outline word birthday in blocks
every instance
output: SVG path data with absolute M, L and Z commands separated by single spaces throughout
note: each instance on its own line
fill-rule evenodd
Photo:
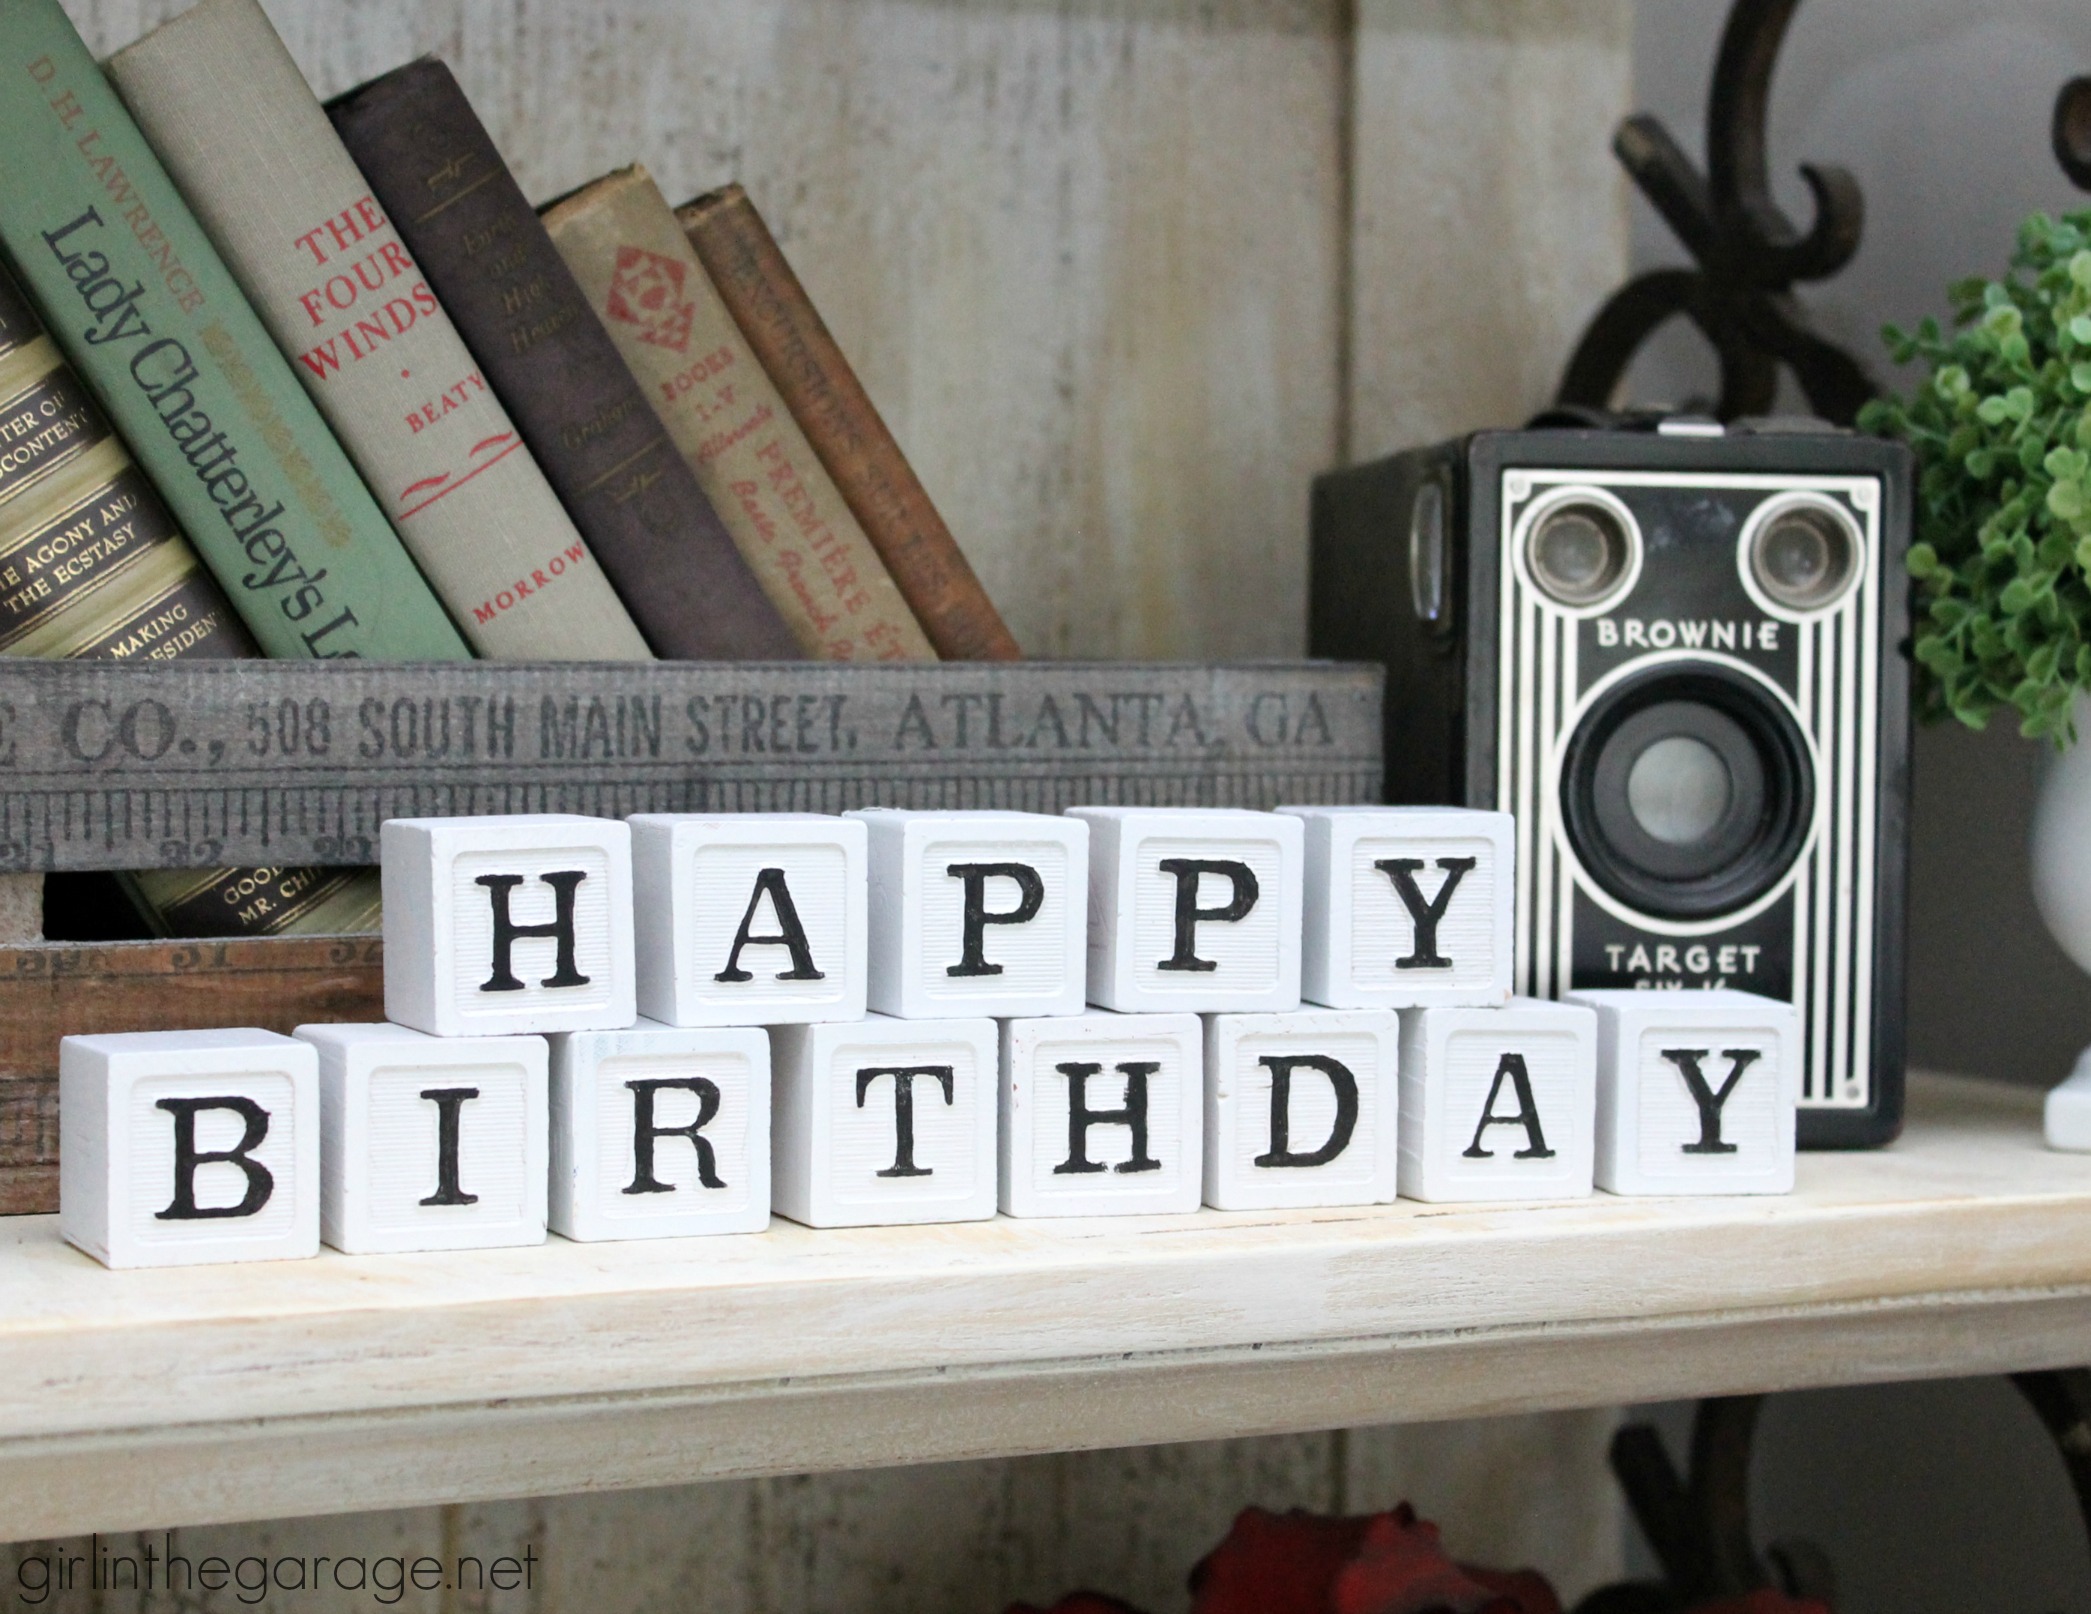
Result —
M 587 1241 L 762 1233 L 775 1213 L 816 1228 L 1369 1205 L 1411 1200 L 1537 1203 L 1591 1195 L 1790 1192 L 1803 1038 L 1793 1007 L 1741 992 L 1586 991 L 1553 1003 L 1512 996 L 1517 840 L 1507 814 L 1446 808 L 1092 806 L 1057 814 L 994 810 L 408 818 L 382 827 L 386 1023 L 65 1037 L 61 1057 L 61 1233 L 110 1267 L 364 1255 Z

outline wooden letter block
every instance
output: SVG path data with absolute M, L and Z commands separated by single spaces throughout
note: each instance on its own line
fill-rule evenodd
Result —
M 60 1232 L 69 1242 L 114 1269 L 311 1257 L 317 1254 L 320 1230 L 320 1097 L 314 1052 L 300 1042 L 257 1028 L 67 1036 L 60 1045 Z
M 814 814 L 648 815 L 630 817 L 637 945 L 637 1004 L 640 1014 L 675 1026 L 747 1026 L 861 1019 L 866 1009 L 867 874 L 865 825 L 849 818 Z
M 677 1028 L 645 1020 L 624 1031 L 561 1033 L 550 1038 L 551 1136 L 550 1226 L 571 1240 L 591 1241 L 763 1231 L 770 1217 L 770 1043 L 758 1028 Z
M 1797 1113 L 1803 1057 L 1799 1013 L 1793 1005 L 1739 990 L 1593 990 L 1570 993 L 1565 1001 L 1591 1008 L 1598 1016 L 1598 1070 L 1595 1180 L 1599 1187 L 1621 1195 L 1786 1194 L 1794 1187 Z
M 381 1253 L 535 1245 L 545 1238 L 548 1176 L 547 1045 L 541 1036 L 438 1038 L 392 1024 L 318 1024 L 299 1027 L 294 1034 L 318 1049 L 323 1129 L 322 1237 L 345 1253 Z
M 1205 1020 L 1204 1203 L 1218 1209 L 1291 1208 L 1392 1202 L 1397 1193 L 1400 1021 L 1395 1011 L 1305 1009 L 1281 1015 L 1212 1015 Z
M 574 814 L 388 820 L 382 827 L 386 1015 L 391 1021 L 439 1036 L 493 1036 L 624 1027 L 635 1019 L 630 831 L 624 823 Z
M 982 1220 L 996 1212 L 996 1029 L 989 1018 L 905 1020 L 875 1014 L 856 1023 L 780 1027 L 771 1031 L 775 1095 L 772 1121 L 773 1209 L 814 1228 Z
M 1084 1008 L 1085 899 L 1089 830 L 1079 822 L 1057 815 L 986 811 L 933 812 L 868 809 L 851 813 L 868 831 L 871 924 L 869 1006 L 879 1013 L 907 1018 L 1076 1014 Z
M 1123 1012 L 1285 1012 L 1300 1006 L 1303 847 L 1302 826 L 1297 817 L 1232 809 L 1076 807 L 1069 814 L 1090 824 L 1088 995 L 1092 1003 Z
M 1597 1030 L 1595 1012 L 1582 1006 L 1515 997 L 1503 1008 L 1434 1007 L 1402 1011 L 1398 1190 L 1403 1197 L 1429 1201 L 1548 1201 L 1588 1196 L 1593 1191 Z
M 1128 1015 L 1095 1012 L 1075 1017 L 1005 1021 L 1001 1036 L 1000 1207 L 1006 1215 L 1032 1217 L 1185 1212 L 1197 1209 L 1202 1198 L 1203 1029 L 1197 1015 Z
M 1514 824 L 1508 813 L 1447 808 L 1281 807 L 1278 812 L 1300 818 L 1306 831 L 1302 995 L 1310 1002 L 1339 1007 L 1501 1006 L 1511 997 L 1513 956 Z

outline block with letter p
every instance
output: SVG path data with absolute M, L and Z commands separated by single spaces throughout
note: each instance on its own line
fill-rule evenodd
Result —
M 382 827 L 386 1014 L 389 1020 L 438 1036 L 491 1036 L 622 1027 L 636 1018 L 630 829 L 622 822 L 573 814 L 388 820 Z

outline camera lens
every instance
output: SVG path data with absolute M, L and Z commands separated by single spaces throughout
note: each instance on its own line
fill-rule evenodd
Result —
M 1631 541 L 1621 517 L 1607 507 L 1589 499 L 1565 502 L 1544 513 L 1533 527 L 1526 545 L 1527 564 L 1535 583 L 1556 601 L 1575 608 L 1599 603 L 1615 589 L 1628 571 Z
M 1749 562 L 1756 585 L 1776 603 L 1797 610 L 1816 610 L 1838 599 L 1855 573 L 1859 538 L 1851 520 L 1829 502 L 1810 499 L 1780 508 L 1758 527 L 1750 545 Z
M 1728 766 L 1714 747 L 1688 734 L 1675 733 L 1650 743 L 1628 764 L 1625 797 L 1634 820 L 1648 835 L 1665 844 L 1684 846 L 1700 841 L 1716 828 L 1726 814 L 1734 794 Z

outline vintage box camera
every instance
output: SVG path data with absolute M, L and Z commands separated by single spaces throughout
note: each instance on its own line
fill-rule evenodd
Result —
M 1549 429 L 1483 433 L 1318 478 L 1313 491 L 1310 647 L 1316 654 L 1385 662 L 1387 799 L 1493 808 L 1517 815 L 1517 987 L 1539 997 L 1587 987 L 1737 987 L 1794 1002 L 1803 1016 L 1807 1055 L 1799 1138 L 1817 1148 L 1885 1143 L 1899 1128 L 1902 1100 L 1904 923 L 1909 721 L 1905 580 L 1912 472 L 1905 449 L 1812 423 L 1730 427 L 1676 419 L 1638 429 Z

